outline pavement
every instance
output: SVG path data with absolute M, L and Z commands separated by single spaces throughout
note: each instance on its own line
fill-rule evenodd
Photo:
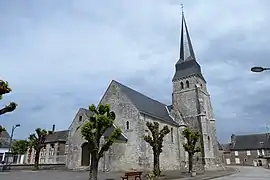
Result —
M 270 180 L 270 170 L 262 167 L 237 167 L 239 168 L 239 172 L 234 174 L 230 176 L 220 177 L 221 178 L 216 178 L 213 180 Z
M 78 172 L 58 170 L 35 171 L 27 170 L 29 171 L 25 171 L 20 171 L 0 172 L 0 180 L 57 180 L 84 180 L 88 179 L 88 172 Z M 200 174 L 195 177 L 187 177 L 187 175 L 183 175 L 183 177 L 179 178 L 170 178 L 168 179 L 189 180 L 207 180 L 211 179 L 220 180 L 266 180 L 270 179 L 270 170 L 258 167 L 237 167 L 240 172 L 235 173 L 235 171 L 206 172 L 205 174 Z M 123 173 L 100 173 L 98 179 L 101 180 L 112 179 L 119 180 Z M 227 176 L 232 173 L 234 175 Z M 168 178 L 163 178 L 166 179 Z

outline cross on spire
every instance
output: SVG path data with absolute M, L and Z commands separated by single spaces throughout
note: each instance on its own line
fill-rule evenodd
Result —
M 182 16 L 184 13 L 184 6 L 185 5 L 181 4 L 181 8 Z

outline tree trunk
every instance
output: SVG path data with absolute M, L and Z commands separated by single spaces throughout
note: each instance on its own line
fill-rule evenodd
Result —
M 160 172 L 161 174 L 160 169 L 159 158 L 159 154 L 155 152 L 154 153 L 154 172 L 153 172 L 155 176 L 160 176 Z
M 89 180 L 97 180 L 98 172 L 98 163 L 99 161 L 98 154 L 99 153 L 95 152 L 91 154 L 91 160 L 90 164 L 91 162 L 89 176 Z
M 193 167 L 193 155 L 192 154 L 188 154 L 188 157 L 189 161 L 188 159 L 189 167 L 189 173 L 192 173 Z
M 39 160 L 40 150 L 36 150 L 35 159 L 34 169 L 37 170 L 39 169 Z

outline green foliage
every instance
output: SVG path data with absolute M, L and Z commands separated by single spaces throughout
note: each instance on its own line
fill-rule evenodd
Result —
M 2 99 L 4 94 L 10 93 L 12 90 L 9 86 L 8 82 L 6 81 L 0 80 L 0 99 Z M 5 106 L 4 108 L 0 109 L 0 115 L 2 115 L 6 113 L 11 112 L 15 110 L 17 106 L 17 104 L 13 102 L 11 102 L 11 103 Z M 0 135 L 1 137 L 1 132 L 3 132 L 3 129 L 1 125 L 0 128 Z
M 90 178 L 91 179 L 97 180 L 98 163 L 99 159 L 104 156 L 104 152 L 108 151 L 110 147 L 115 141 L 115 140 L 121 136 L 121 129 L 119 128 L 114 129 L 114 130 L 110 135 L 110 136 L 105 139 L 105 143 L 101 146 L 100 144 L 100 140 L 102 136 L 108 128 L 113 126 L 113 123 L 116 117 L 114 112 L 110 111 L 110 107 L 108 104 L 104 105 L 103 106 L 102 104 L 97 107 L 94 105 L 89 106 L 89 110 L 94 114 L 90 117 L 89 121 L 84 124 L 81 129 L 82 136 L 88 141 L 90 154 L 91 154 Z
M 115 114 L 112 110 L 111 112 L 108 104 L 104 105 L 101 104 L 99 107 L 95 107 L 95 105 L 93 105 L 89 106 L 89 111 L 93 112 L 93 116 L 91 116 L 89 121 L 84 124 L 81 129 L 82 136 L 87 140 L 90 145 L 90 152 L 97 151 L 99 151 L 98 156 L 99 154 L 98 158 L 102 157 L 104 152 L 107 151 L 117 138 L 120 137 L 121 133 L 121 129 L 120 128 L 116 128 L 112 133 L 106 140 L 106 142 L 100 149 L 100 140 L 106 129 L 113 126 L 113 123 L 115 119 Z
M 184 137 L 186 138 L 187 142 L 183 145 L 185 150 L 186 151 L 191 154 L 193 155 L 197 152 L 200 152 L 201 150 L 202 149 L 198 146 L 196 146 L 196 145 L 198 141 L 201 136 L 201 134 L 197 131 L 193 131 L 188 128 L 185 128 L 183 132 L 182 132 Z
M 7 81 L 4 81 L 0 80 L 0 99 L 4 98 L 2 97 L 3 95 L 11 92 L 12 90 L 9 86 Z
M 35 131 L 35 133 L 31 134 L 30 135 L 28 139 L 29 147 L 34 148 L 36 151 L 42 148 L 43 146 L 44 148 L 45 139 L 46 141 L 46 136 L 49 134 L 51 134 L 51 131 L 47 131 L 44 129 L 42 130 L 41 128 L 37 128 Z
M 46 138 L 47 135 L 52 133 L 52 131 L 47 131 L 44 129 L 38 128 L 34 131 L 36 132 L 32 134 L 31 133 L 28 139 L 28 144 L 29 148 L 34 148 L 36 152 L 35 155 L 35 167 L 34 167 L 36 170 L 39 169 L 39 158 L 41 149 L 45 146 L 45 142 Z
M 29 144 L 30 143 L 26 140 L 17 140 L 13 142 L 12 141 L 12 145 L 11 149 L 12 153 L 22 155 L 20 154 L 25 154 L 27 151 Z
M 201 136 L 201 134 L 197 131 L 192 131 L 191 129 L 187 128 L 186 127 L 182 133 L 184 137 L 185 137 L 187 141 L 183 146 L 185 150 L 186 151 L 188 152 L 189 166 L 189 170 L 190 174 L 192 172 L 193 164 L 193 158 L 194 154 L 201 151 L 201 147 L 196 145 Z
M 162 153 L 163 143 L 163 139 L 170 131 L 168 127 L 169 126 L 164 126 L 160 131 L 159 128 L 159 124 L 158 122 L 150 123 L 152 122 L 147 122 L 146 125 L 150 131 L 152 135 L 152 137 L 149 135 L 144 136 L 144 139 L 152 148 L 154 156 L 154 168 L 153 172 L 155 176 L 159 176 L 160 175 L 159 158 L 161 151 Z
M 7 130 L 4 128 L 4 127 L 0 125 L 0 136 L 1 138 L 1 133 Z
M 159 124 L 158 122 L 150 123 L 152 122 L 147 122 L 146 125 L 152 134 L 152 137 L 148 135 L 145 136 L 144 139 L 153 149 L 153 151 L 159 153 L 159 155 L 162 151 L 163 143 L 163 139 L 170 131 L 168 127 L 169 126 L 164 126 L 159 132 Z

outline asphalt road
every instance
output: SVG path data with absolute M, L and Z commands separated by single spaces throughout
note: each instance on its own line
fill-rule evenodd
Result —
M 30 171 L 18 171 L 4 172 L 0 172 L 0 180 L 87 180 L 88 174 L 88 172 L 82 172 L 62 171 L 58 171 L 54 170 L 48 171 L 34 171 L 28 170 Z M 230 176 L 220 177 L 222 178 L 217 178 L 214 180 L 270 180 L 270 169 L 266 169 L 258 167 L 238 167 L 240 171 L 240 172 L 237 173 Z M 108 179 L 110 178 L 118 180 L 122 174 L 123 173 L 119 174 L 103 173 L 104 174 L 100 174 L 99 179 L 102 180 Z
M 238 167 L 240 171 L 240 172 L 237 173 L 230 176 L 227 176 L 219 178 L 213 179 L 216 180 L 270 180 L 270 169 L 265 169 L 261 167 Z

